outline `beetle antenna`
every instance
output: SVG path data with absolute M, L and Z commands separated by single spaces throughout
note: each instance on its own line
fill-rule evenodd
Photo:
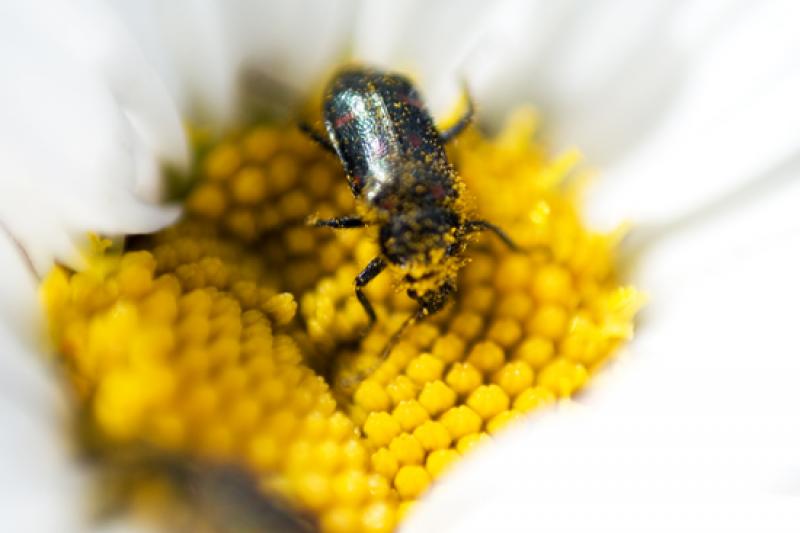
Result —
M 327 137 L 319 132 L 311 125 L 305 122 L 298 123 L 299 130 L 308 136 L 313 141 L 321 147 L 332 154 L 336 155 L 336 150 Z

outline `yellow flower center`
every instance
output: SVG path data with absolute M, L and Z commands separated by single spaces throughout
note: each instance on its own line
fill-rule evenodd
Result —
M 527 253 L 512 252 L 491 234 L 482 235 L 469 247 L 454 301 L 440 312 L 408 329 L 384 361 L 380 356 L 388 340 L 416 306 L 388 275 L 380 276 L 365 289 L 378 314 L 377 326 L 361 338 L 368 319 L 353 292 L 354 275 L 378 252 L 372 229 L 333 230 L 305 225 L 308 215 L 324 218 L 355 212 L 354 201 L 337 162 L 289 127 L 257 126 L 212 143 L 197 142 L 199 164 L 182 221 L 154 235 L 129 237 L 122 254 L 98 253 L 85 272 L 54 269 L 42 286 L 54 341 L 96 445 L 104 452 L 141 446 L 167 457 L 234 466 L 254 479 L 258 492 L 314 517 L 324 531 L 391 531 L 417 498 L 464 454 L 525 413 L 574 394 L 632 331 L 632 319 L 642 299 L 634 289 L 618 286 L 613 270 L 613 249 L 619 236 L 591 233 L 580 223 L 577 201 L 578 179 L 567 180 L 578 159 L 572 151 L 552 160 L 534 138 L 535 116 L 521 109 L 495 139 L 470 130 L 451 147 L 451 156 L 481 217 L 503 227 Z

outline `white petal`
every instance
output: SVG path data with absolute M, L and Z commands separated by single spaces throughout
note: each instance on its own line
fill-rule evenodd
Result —
M 223 13 L 219 2 L 211 0 L 161 2 L 157 0 L 132 1 L 128 0 L 115 0 L 111 4 L 132 31 L 149 62 L 156 67 L 178 105 L 182 115 L 195 124 L 217 126 L 230 123 L 235 114 L 236 104 L 235 59 L 222 23 Z
M 74 265 L 77 260 L 76 245 L 88 232 L 125 233 L 152 231 L 176 219 L 178 210 L 145 204 L 139 195 L 154 197 L 159 191 L 162 179 L 156 163 L 158 158 L 180 165 L 186 162 L 185 141 L 176 114 L 153 72 L 147 67 L 114 19 L 92 2 L 81 3 L 85 12 L 63 3 L 38 0 L 15 8 L 5 8 L 0 24 L 5 44 L 0 51 L 0 160 L 0 221 L 25 247 L 38 271 L 46 270 L 54 257 Z M 62 21 L 69 29 L 58 27 L 52 20 Z M 55 19 L 40 16 L 45 8 Z
M 800 143 L 796 97 L 800 83 L 800 71 L 795 59 L 800 53 L 800 41 L 793 23 L 799 15 L 797 3 L 776 1 L 750 4 L 723 0 L 711 3 L 639 2 L 632 0 L 607 0 L 591 4 L 506 1 L 490 20 L 485 39 L 465 65 L 479 102 L 483 104 L 484 117 L 498 117 L 523 100 L 542 108 L 547 132 L 557 147 L 574 144 L 587 154 L 587 160 L 603 172 L 590 206 L 593 219 L 607 226 L 627 217 L 640 224 L 665 223 L 702 208 L 793 157 Z
M 461 2 L 450 0 L 435 2 L 426 2 L 418 0 L 409 0 L 397 2 L 363 2 L 354 30 L 354 57 L 367 63 L 391 69 L 400 69 L 415 75 L 425 94 L 427 103 L 434 113 L 440 115 L 451 111 L 462 88 L 459 84 L 465 79 L 464 60 L 480 42 L 486 25 L 486 18 L 494 9 L 491 3 L 476 1 Z
M 187 146 L 180 117 L 162 81 L 148 63 L 122 23 L 104 4 L 95 0 L 81 0 L 77 2 L 34 0 L 30 8 L 13 13 L 18 20 L 14 22 L 15 27 L 21 23 L 32 39 L 48 41 L 39 46 L 54 45 L 62 49 L 75 66 L 101 78 L 120 107 L 126 111 L 135 127 L 141 129 L 150 149 L 163 161 L 182 168 L 188 164 Z M 49 16 L 42 16 L 45 9 Z
M 532 527 L 548 531 L 796 531 L 800 526 L 800 421 L 796 413 L 800 392 L 795 381 L 800 372 L 800 348 L 796 335 L 796 303 L 800 297 L 799 283 L 792 281 L 800 267 L 800 255 L 786 252 L 786 246 L 800 246 L 796 233 L 735 263 L 698 275 L 665 305 L 654 303 L 637 338 L 627 349 L 629 358 L 592 386 L 589 396 L 580 400 L 586 409 L 533 420 L 461 463 L 421 504 L 418 512 L 405 524 L 408 531 L 527 531 Z
M 654 289 L 654 301 L 640 336 L 630 350 L 637 357 L 604 378 L 587 398 L 588 410 L 535 421 L 458 468 L 406 526 L 429 531 L 436 522 L 461 530 L 503 529 L 594 530 L 796 530 L 800 524 L 796 502 L 780 495 L 798 492 L 800 431 L 794 411 L 798 401 L 794 303 L 800 294 L 791 282 L 800 262 L 777 233 L 771 251 L 738 246 L 742 232 L 756 244 L 764 242 L 764 227 L 786 227 L 790 244 L 797 187 L 786 187 L 759 207 L 724 198 L 732 191 L 753 192 L 745 185 L 791 157 L 797 145 L 791 104 L 799 82 L 789 60 L 797 47 L 787 15 L 775 5 L 743 8 L 741 19 L 722 18 L 730 5 L 676 9 L 673 3 L 603 2 L 590 5 L 508 2 L 482 9 L 453 3 L 377 6 L 356 22 L 359 56 L 378 62 L 416 63 L 426 86 L 455 76 L 487 19 L 502 31 L 493 38 L 520 54 L 503 63 L 493 53 L 466 73 L 487 113 L 514 102 L 514 95 L 542 102 L 558 137 L 580 144 L 609 170 L 601 205 L 616 218 L 628 214 L 655 225 L 654 236 L 668 236 L 645 250 L 640 279 Z M 134 192 L 155 181 L 157 157 L 177 153 L 176 118 L 160 84 L 139 81 L 156 78 L 127 44 L 112 54 L 87 55 L 84 47 L 117 50 L 116 27 L 105 19 L 98 25 L 115 30 L 98 34 L 82 18 L 72 19 L 59 3 L 58 15 L 78 30 L 50 40 L 65 46 L 53 54 L 34 47 L 55 26 L 0 16 L 3 42 L 18 42 L 15 52 L 0 55 L 7 67 L 0 92 L 0 164 L 5 173 L 0 212 L 9 229 L 29 242 L 40 236 L 60 240 L 31 255 L 42 266 L 55 248 L 67 255 L 76 236 L 86 229 L 140 231 L 144 217 L 156 228 L 174 215 L 137 202 Z M 238 95 L 238 77 L 244 64 L 267 65 L 280 81 L 305 85 L 323 70 L 343 39 L 348 10 L 310 2 L 301 10 L 241 2 L 224 14 L 221 2 L 124 4 L 141 22 L 154 12 L 166 22 L 157 37 L 170 52 L 147 44 L 147 24 L 138 24 L 140 42 L 184 110 L 205 113 L 213 123 L 230 120 Z M 16 449 L 40 446 L 53 421 L 39 428 L 0 408 L 20 436 L 9 441 Z M 727 207 L 704 227 L 695 223 L 710 205 Z M 49 387 L 31 370 L 25 390 Z M 729 215 L 733 212 L 761 217 L 758 227 Z M 697 229 L 683 245 L 673 227 Z M 305 41 L 317 55 L 291 54 Z M 55 86 L 69 106 L 51 100 Z M 501 73 L 522 72 L 516 85 Z M 698 275 L 697 262 L 707 259 L 705 275 Z M 117 71 L 109 57 L 126 57 Z M 742 101 L 764 107 L 739 110 Z M 43 190 L 58 200 L 45 205 Z M 294 27 L 313 28 L 295 37 Z M 153 126 L 166 116 L 166 130 Z M 434 108 L 442 101 L 431 89 Z M 47 519 L 23 512 L 25 519 Z M 99 39 L 83 39 L 83 30 Z
M 53 531 L 77 531 L 83 503 L 81 495 L 84 481 L 76 464 L 69 455 L 64 429 L 68 404 L 62 390 L 57 386 L 42 354 L 35 281 L 20 261 L 18 251 L 4 233 L 0 238 L 0 293 L 5 304 L 0 311 L 0 424 L 3 428 L 0 443 L 0 528 L 4 531 L 48 532 Z
M 84 506 L 85 481 L 72 459 L 68 457 L 63 428 L 56 417 L 35 417 L 9 404 L 5 398 L 0 398 L 0 421 L 4 429 L 0 452 L 0 499 L 3 503 L 0 518 L 0 527 L 5 531 L 22 531 L 34 533 L 44 533 L 56 531 L 73 532 L 83 531 L 81 512 Z
M 228 38 L 238 62 L 240 81 L 247 83 L 255 73 L 264 77 L 266 93 L 270 92 L 269 82 L 285 85 L 285 89 L 297 95 L 305 97 L 320 84 L 336 65 L 345 58 L 354 16 L 355 1 L 300 0 L 290 3 L 267 3 L 254 0 L 224 1 L 224 21 L 228 34 Z M 244 87 L 252 91 L 259 87 Z
M 501 120 L 508 111 L 521 103 L 531 103 L 542 109 L 549 134 L 560 144 L 577 144 L 593 163 L 608 161 L 635 141 L 644 121 L 663 110 L 671 95 L 678 68 L 679 51 L 668 35 L 677 5 L 672 1 L 638 2 L 634 0 L 605 0 L 589 3 L 510 0 L 500 4 L 495 15 L 486 21 L 489 26 L 482 41 L 465 65 L 477 98 L 483 105 L 485 119 Z
M 252 119 L 238 115 L 243 105 L 268 107 L 270 111 L 284 112 L 318 86 L 333 66 L 343 58 L 348 41 L 353 1 L 329 2 L 314 0 L 285 3 L 262 2 L 254 0 L 212 0 L 172 2 L 117 0 L 113 3 L 133 29 L 148 56 L 167 80 L 183 111 L 194 122 L 221 128 L 240 118 Z
M 669 231 L 645 235 L 632 278 L 651 296 L 636 336 L 618 362 L 602 372 L 578 402 L 585 408 L 533 419 L 456 467 L 452 476 L 446 476 L 406 524 L 407 530 L 484 531 L 489 527 L 505 531 L 528 531 L 532 526 L 548 531 L 791 531 L 800 529 L 800 420 L 796 411 L 800 401 L 800 388 L 795 384 L 800 373 L 800 341 L 797 332 L 797 303 L 800 299 L 800 220 L 796 215 L 800 192 L 796 163 L 770 175 L 769 188 L 750 188 Z
M 791 21 L 800 16 L 800 7 L 795 4 L 763 3 L 745 8 L 704 43 L 687 72 L 687 81 L 664 118 L 641 145 L 637 146 L 605 175 L 593 201 L 596 214 L 608 221 L 612 215 L 629 217 L 638 222 L 650 224 L 666 223 L 706 207 L 739 189 L 765 177 L 800 153 L 800 108 L 795 104 L 800 90 L 800 68 L 795 59 L 800 53 L 800 39 Z

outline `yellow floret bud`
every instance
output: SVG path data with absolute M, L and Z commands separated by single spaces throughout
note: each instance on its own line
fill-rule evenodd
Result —
M 330 478 L 321 474 L 310 472 L 294 480 L 294 489 L 298 497 L 302 504 L 311 509 L 318 510 L 324 508 L 333 498 Z
M 534 377 L 534 373 L 530 366 L 527 362 L 519 360 L 509 363 L 504 366 L 493 375 L 493 382 L 499 386 L 510 396 L 515 396 L 520 392 L 533 384 Z
M 255 436 L 250 442 L 249 448 L 247 453 L 249 461 L 258 469 L 270 470 L 276 468 L 280 459 L 284 452 L 278 438 L 269 432 L 265 432 Z
M 311 460 L 318 470 L 328 472 L 333 472 L 338 468 L 343 459 L 340 448 L 340 444 L 336 441 L 329 439 L 317 443 L 310 451 L 311 456 Z
M 390 504 L 383 502 L 374 502 L 365 508 L 362 519 L 362 527 L 366 533 L 389 533 L 394 530 L 396 515 L 395 508 Z
M 340 450 L 343 462 L 348 466 L 352 468 L 362 468 L 366 465 L 367 459 L 367 451 L 362 440 L 351 439 L 340 445 Z
M 100 424 L 110 436 L 121 439 L 131 438 L 138 430 L 149 408 L 153 405 L 162 401 L 171 391 L 174 385 L 172 375 L 167 372 L 154 369 L 138 371 L 118 371 L 111 374 L 102 381 L 98 391 L 95 406 L 95 413 Z
M 417 400 L 404 400 L 397 405 L 391 414 L 399 423 L 404 430 L 409 432 L 430 418 L 428 412 Z
M 227 456 L 232 452 L 234 444 L 234 436 L 232 430 L 221 423 L 216 423 L 211 422 L 202 432 L 198 440 L 198 446 L 203 454 L 215 460 L 219 460 Z
M 434 343 L 432 350 L 432 354 L 446 363 L 451 363 L 457 361 L 462 357 L 464 349 L 464 341 L 456 335 L 451 333 L 437 338 Z
M 490 287 L 482 285 L 478 285 L 466 290 L 464 296 L 465 308 L 482 314 L 489 310 L 494 300 L 494 290 Z
M 387 479 L 392 479 L 394 475 L 394 471 L 392 474 L 388 476 L 378 473 L 374 473 L 367 476 L 367 489 L 370 499 L 375 500 L 384 500 L 389 496 L 391 489 Z
M 377 472 L 389 479 L 393 478 L 399 467 L 399 462 L 394 454 L 387 448 L 381 448 L 372 454 L 371 459 L 372 468 Z
M 360 384 L 353 398 L 357 404 L 370 411 L 380 411 L 387 410 L 390 406 L 390 397 L 381 385 L 371 379 L 367 379 Z
M 439 379 L 443 373 L 444 367 L 443 361 L 429 354 L 422 354 L 411 361 L 406 369 L 406 375 L 419 385 Z
M 239 166 L 241 161 L 241 156 L 238 149 L 233 144 L 221 144 L 208 154 L 204 163 L 204 168 L 206 176 L 211 180 L 217 181 L 229 178 L 236 170 Z
M 326 434 L 328 423 L 327 417 L 318 411 L 311 411 L 306 416 L 303 422 L 302 428 L 303 436 L 311 440 L 323 438 Z
M 545 366 L 540 372 L 537 379 L 537 384 L 552 390 L 558 397 L 567 397 L 584 384 L 588 377 L 588 372 L 582 364 L 574 362 L 564 358 L 558 358 Z
M 433 343 L 439 335 L 439 330 L 435 325 L 423 322 L 415 325 L 411 336 L 419 349 L 425 349 L 432 345 Z M 371 251 L 369 255 L 374 255 L 374 251 Z
M 214 219 L 223 215 L 227 207 L 227 202 L 225 194 L 219 185 L 210 183 L 201 185 L 194 190 L 187 200 L 187 208 L 192 212 L 205 217 Z
M 528 316 L 533 308 L 533 301 L 530 296 L 522 292 L 513 292 L 509 294 L 505 294 L 498 304 L 497 313 L 499 317 L 521 321 Z
M 498 385 L 492 384 L 490 385 L 483 385 L 475 389 L 470 395 L 467 400 L 467 405 L 471 408 L 483 418 L 488 419 L 508 408 L 509 402 L 508 396 Z
M 342 440 L 354 436 L 355 432 L 355 428 L 353 423 L 347 416 L 340 412 L 336 412 L 331 414 L 328 420 L 328 430 L 330 438 Z
M 340 502 L 350 505 L 355 505 L 360 503 L 367 497 L 368 493 L 367 477 L 361 470 L 350 470 L 341 473 L 334 477 L 332 484 L 333 493 Z
M 430 483 L 431 478 L 427 470 L 421 466 L 417 465 L 408 465 L 401 468 L 395 477 L 394 484 L 400 496 L 405 499 L 410 499 L 415 498 L 425 491 Z
M 456 400 L 456 393 L 446 384 L 440 380 L 437 380 L 432 382 L 426 383 L 419 395 L 419 402 L 427 411 L 431 416 L 435 416 L 443 412 L 453 406 Z
M 536 310 L 533 316 L 526 325 L 529 332 L 550 339 L 556 339 L 560 337 L 566 329 L 568 320 L 568 315 L 565 309 L 559 305 L 555 304 L 545 304 Z
M 260 162 L 266 161 L 275 151 L 279 147 L 278 133 L 276 130 L 265 127 L 256 127 L 245 136 L 243 143 L 245 152 L 248 158 Z
M 295 315 L 297 308 L 297 304 L 292 293 L 282 293 L 272 297 L 264 303 L 263 308 L 266 313 L 274 320 L 276 324 L 281 325 L 287 324 Z
M 255 215 L 251 210 L 243 208 L 235 208 L 230 210 L 224 218 L 223 222 L 226 228 L 237 237 L 246 241 L 253 241 L 257 235 L 257 224 Z
M 470 433 L 460 438 L 457 443 L 456 448 L 461 455 L 465 454 L 481 443 L 489 442 L 490 438 L 486 433 Z
M 509 319 L 499 319 L 491 325 L 487 334 L 489 338 L 500 346 L 506 348 L 510 348 L 519 340 L 522 335 L 522 328 L 517 320 Z
M 400 503 L 397 508 L 397 516 L 398 520 L 402 520 L 406 518 L 416 505 L 416 500 L 408 500 Z
M 371 444 L 377 447 L 388 444 L 392 439 L 400 433 L 401 427 L 396 419 L 386 412 L 374 412 L 369 414 L 364 424 L 364 430 Z
M 481 417 L 469 407 L 462 405 L 450 409 L 443 414 L 440 420 L 453 438 L 459 438 L 470 433 L 474 433 L 480 430 L 482 423 Z
M 541 337 L 533 337 L 524 341 L 517 349 L 514 353 L 514 358 L 528 363 L 532 368 L 537 369 L 541 367 L 553 357 L 555 351 L 552 341 Z
M 483 326 L 483 319 L 480 314 L 469 312 L 462 312 L 455 316 L 451 322 L 450 327 L 452 331 L 468 341 L 474 339 L 480 332 Z
M 414 430 L 413 435 L 417 439 L 424 449 L 429 451 L 436 450 L 448 447 L 452 440 L 447 429 L 441 422 L 431 421 L 429 420 L 418 427 Z
M 420 442 L 414 436 L 407 433 L 402 433 L 393 439 L 389 445 L 389 449 L 401 465 L 416 464 L 422 463 L 425 453 Z
M 233 178 L 231 185 L 231 190 L 233 198 L 237 201 L 243 204 L 256 204 L 264 199 L 267 192 L 267 178 L 258 167 L 247 167 L 238 171 Z
M 487 430 L 492 436 L 515 420 L 517 420 L 523 415 L 520 412 L 512 409 L 513 410 L 504 410 L 493 417 L 487 424 Z
M 351 533 L 358 530 L 361 520 L 359 513 L 356 509 L 351 507 L 335 506 L 323 512 L 320 522 L 321 530 L 327 533 Z
M 186 427 L 183 419 L 179 414 L 173 413 L 163 413 L 155 416 L 151 421 L 154 436 L 154 440 L 158 445 L 163 447 L 168 450 L 176 450 L 183 444 L 186 436 Z
M 386 386 L 386 390 L 390 397 L 394 405 L 396 405 L 403 401 L 415 398 L 417 391 L 417 386 L 407 375 L 401 375 L 396 377 L 393 381 Z
M 117 278 L 119 291 L 121 296 L 133 298 L 139 298 L 148 292 L 151 288 L 153 284 L 153 273 L 155 269 L 155 261 L 150 253 L 146 252 L 135 252 L 124 255 L 120 267 L 120 271 Z
M 531 266 L 530 259 L 526 256 L 519 254 L 507 255 L 498 265 L 494 274 L 495 284 L 498 289 L 509 292 L 523 288 L 530 281 Z
M 261 407 L 254 399 L 245 397 L 232 402 L 230 413 L 230 424 L 239 431 L 246 432 L 250 431 L 255 427 L 261 416 Z
M 534 278 L 533 285 L 533 293 L 537 299 L 543 302 L 548 302 L 565 304 L 569 304 L 573 299 L 572 290 L 572 281 L 570 273 L 564 268 L 558 265 L 553 264 L 544 266 L 539 269 Z
M 534 386 L 526 389 L 519 394 L 514 402 L 514 409 L 523 412 L 531 411 L 541 406 L 549 405 L 555 402 L 556 396 L 552 390 L 543 386 Z
M 502 349 L 498 345 L 493 342 L 483 342 L 475 345 L 468 355 L 467 362 L 479 370 L 485 372 L 492 372 L 500 368 L 505 360 L 505 355 Z
M 286 153 L 285 155 L 278 155 L 270 160 L 267 172 L 270 176 L 272 181 L 272 185 L 277 192 L 282 192 L 288 189 L 296 179 L 299 170 L 297 161 Z
M 482 383 L 482 377 L 479 371 L 469 363 L 454 363 L 446 377 L 446 383 L 458 394 L 468 394 Z
M 440 449 L 431 453 L 426 460 L 426 467 L 432 478 L 437 478 L 443 473 L 456 461 L 461 457 L 459 453 L 452 449 Z
M 286 470 L 294 474 L 298 474 L 307 470 L 314 464 L 315 458 L 313 454 L 314 445 L 311 441 L 303 440 L 292 440 L 288 448 L 285 452 L 284 459 Z
M 164 323 L 170 323 L 177 317 L 178 311 L 176 296 L 169 289 L 157 289 L 144 299 L 141 304 L 141 309 L 142 315 L 148 317 L 152 320 Z

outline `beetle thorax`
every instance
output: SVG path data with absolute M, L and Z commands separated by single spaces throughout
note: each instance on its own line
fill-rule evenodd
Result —
M 463 239 L 460 232 L 460 219 L 456 213 L 441 206 L 418 207 L 412 211 L 396 213 L 385 220 L 380 229 L 379 238 L 382 253 L 393 266 L 402 287 L 416 289 L 420 294 L 439 286 L 447 280 L 454 278 L 457 271 L 463 263 Z

